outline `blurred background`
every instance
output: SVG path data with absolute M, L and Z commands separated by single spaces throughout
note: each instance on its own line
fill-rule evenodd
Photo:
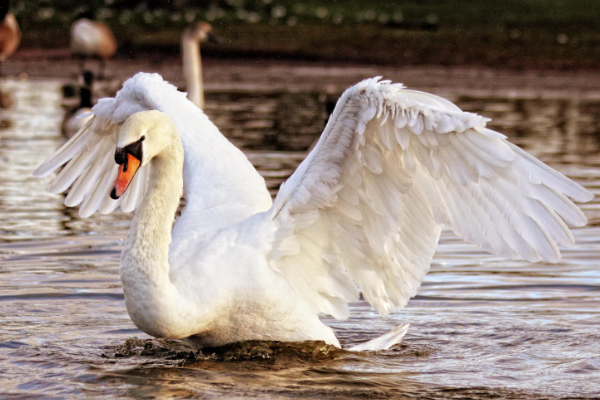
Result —
M 365 1 L 305 0 L 96 0 L 84 2 L 73 0 L 14 1 L 13 11 L 23 31 L 22 50 L 66 48 L 69 43 L 68 28 L 79 13 L 88 12 L 112 28 L 119 44 L 117 58 L 128 58 L 148 54 L 178 54 L 181 30 L 194 21 L 208 21 L 223 40 L 218 46 L 209 46 L 202 52 L 206 57 L 263 58 L 398 65 L 468 65 L 507 68 L 600 68 L 600 2 L 593 0 L 510 0 L 496 2 L 479 0 L 410 0 L 400 1 L 378 0 Z

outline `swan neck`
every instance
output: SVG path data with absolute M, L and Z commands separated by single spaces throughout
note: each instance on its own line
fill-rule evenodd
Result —
M 175 146 L 169 146 L 168 148 L 152 159 L 150 176 L 146 193 L 133 219 L 123 254 L 123 260 L 130 261 L 126 264 L 136 267 L 151 280 L 156 279 L 168 280 L 169 267 L 168 260 L 168 252 L 171 239 L 171 231 L 175 215 L 183 189 L 182 169 L 183 165 L 183 156 L 178 154 L 174 150 Z
M 177 325 L 173 319 L 179 306 L 177 289 L 170 280 L 168 255 L 173 221 L 182 194 L 183 184 L 182 174 L 183 162 L 183 151 L 178 138 L 175 143 L 153 158 L 150 165 L 151 171 L 146 193 L 133 219 L 122 253 L 120 270 L 127 309 L 132 321 L 144 332 L 157 337 L 173 337 L 178 333 L 173 331 Z
M 182 36 L 183 71 L 186 82 L 187 98 L 201 109 L 204 109 L 204 94 L 202 74 L 202 69 L 200 53 L 200 41 L 187 33 Z

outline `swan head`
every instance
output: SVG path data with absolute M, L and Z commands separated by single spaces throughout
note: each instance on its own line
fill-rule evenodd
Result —
M 119 166 L 118 174 L 111 192 L 111 198 L 116 199 L 123 195 L 139 169 L 147 164 L 169 146 L 177 135 L 177 131 L 173 122 L 168 115 L 159 111 L 153 110 L 134 113 L 128 117 L 120 128 L 115 156 L 115 161 Z
M 211 42 L 218 43 L 219 41 L 218 37 L 213 33 L 211 25 L 205 22 L 199 22 L 189 25 L 184 32 L 184 37 L 197 41 L 200 43 L 207 42 Z

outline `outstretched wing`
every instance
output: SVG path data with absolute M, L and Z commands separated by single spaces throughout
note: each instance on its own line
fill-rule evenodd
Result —
M 557 262 L 561 257 L 557 246 L 569 247 L 575 242 L 567 226 L 582 226 L 588 221 L 572 200 L 585 203 L 594 197 L 591 193 L 512 144 L 501 134 L 486 128 L 487 119 L 472 113 L 462 112 L 456 105 L 438 96 L 404 89 L 402 85 L 374 78 L 362 82 L 347 90 L 340 99 L 318 144 L 280 190 L 268 215 L 277 228 L 271 255 L 271 266 L 286 276 L 296 291 L 318 312 L 342 318 L 347 316 L 347 302 L 357 298 L 357 282 L 366 300 L 383 315 L 402 308 L 417 291 L 430 265 L 443 226 L 447 226 L 458 235 L 490 252 L 514 259 Z
M 65 165 L 49 186 L 49 192 L 60 193 L 70 188 L 64 204 L 70 207 L 80 205 L 79 216 L 87 217 L 98 211 L 104 214 L 111 212 L 120 206 L 123 211 L 130 212 L 140 203 L 146 188 L 151 167 L 149 164 L 139 169 L 126 193 L 118 200 L 111 199 L 109 193 L 117 174 L 118 165 L 113 161 L 118 137 L 118 129 L 127 118 L 134 113 L 152 109 L 144 100 L 127 94 L 132 85 L 121 90 L 116 98 L 101 99 L 93 109 L 94 117 L 85 125 L 50 158 L 34 171 L 34 177 L 46 177 L 60 167 Z

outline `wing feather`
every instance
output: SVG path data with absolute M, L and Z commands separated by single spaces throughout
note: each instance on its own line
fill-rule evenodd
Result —
M 92 118 L 67 142 L 54 154 L 52 158 L 48 160 L 41 165 L 33 172 L 36 177 L 44 177 L 50 175 L 52 172 L 77 155 L 82 153 L 86 147 L 91 147 L 100 140 L 100 137 L 96 137 L 92 135 L 93 131 L 90 127 L 96 121 Z
M 96 210 L 100 210 L 104 202 L 107 201 L 107 196 L 109 200 L 113 200 L 105 194 L 110 192 L 110 189 L 114 182 L 116 178 L 117 168 L 112 169 L 108 169 L 104 174 L 100 182 L 97 186 L 93 194 L 83 203 L 82 208 L 80 212 L 83 216 L 88 216 L 93 214 Z
M 115 180 L 118 167 L 114 160 L 114 154 L 118 137 L 118 129 L 126 118 L 136 112 L 151 109 L 153 105 L 137 92 L 142 87 L 136 88 L 136 77 L 117 94 L 117 98 L 101 99 L 93 109 L 94 116 L 68 141 L 49 159 L 36 169 L 33 176 L 42 177 L 47 176 L 60 167 L 64 166 L 51 183 L 48 191 L 55 193 L 69 191 L 64 204 L 70 207 L 80 205 L 79 213 L 81 217 L 87 217 L 98 211 L 102 213 L 109 213 L 120 206 L 124 212 L 133 211 L 140 202 L 145 192 L 149 175 L 149 165 L 140 168 L 125 195 L 119 200 L 112 200 L 109 195 L 111 186 Z M 158 82 L 157 78 L 141 74 L 138 78 Z
M 405 306 L 410 297 L 415 295 L 429 267 L 443 226 L 447 226 L 460 236 L 490 252 L 515 259 L 556 262 L 561 258 L 558 246 L 573 246 L 573 236 L 566 225 L 580 226 L 586 223 L 585 216 L 571 200 L 582 202 L 592 199 L 591 193 L 507 141 L 505 136 L 486 127 L 487 119 L 475 114 L 463 112 L 449 101 L 427 93 L 405 90 L 403 86 L 374 78 L 362 82 L 347 90 L 340 99 L 318 144 L 281 189 L 266 217 L 271 219 L 276 231 L 270 256 L 272 267 L 285 275 L 297 291 L 316 312 L 345 317 L 348 312 L 346 303 L 356 299 L 356 284 L 360 287 L 366 300 L 383 315 Z M 293 237 L 294 246 L 281 249 Z

